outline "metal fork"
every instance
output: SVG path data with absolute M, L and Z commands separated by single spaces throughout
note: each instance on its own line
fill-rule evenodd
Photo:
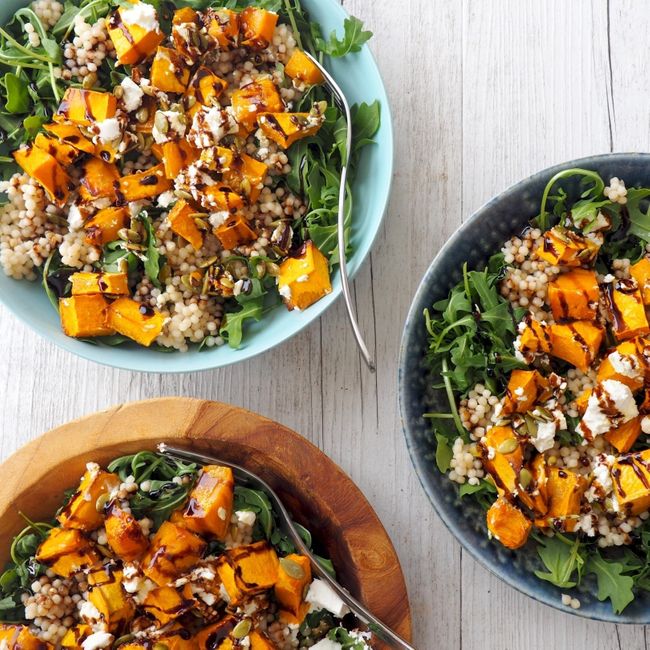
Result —
M 299 553 L 309 558 L 313 573 L 328 584 L 338 595 L 361 622 L 365 624 L 377 638 L 387 643 L 392 647 L 407 650 L 416 650 L 392 630 L 378 619 L 333 579 L 323 568 L 314 555 L 306 545 L 295 526 L 291 517 L 278 495 L 265 481 L 255 474 L 240 466 L 225 460 L 204 454 L 177 448 L 162 443 L 157 446 L 160 453 L 173 458 L 203 464 L 217 464 L 230 467 L 239 483 L 265 492 L 272 504 L 274 512 L 278 515 L 280 527 L 289 537 Z
M 345 248 L 345 203 L 347 192 L 346 187 L 349 161 L 352 144 L 352 122 L 350 108 L 343 92 L 330 74 L 318 60 L 306 51 L 307 56 L 319 69 L 325 80 L 325 86 L 331 95 L 338 108 L 342 111 L 345 117 L 347 130 L 345 156 L 341 170 L 338 211 L 338 222 L 337 226 L 340 274 L 344 297 L 348 315 L 358 347 L 367 366 L 371 372 L 376 372 L 376 366 L 374 360 L 369 351 L 359 326 L 350 291 Z

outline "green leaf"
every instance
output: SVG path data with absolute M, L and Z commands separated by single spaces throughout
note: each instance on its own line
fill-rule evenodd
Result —
M 243 305 L 242 309 L 236 312 L 229 312 L 225 315 L 225 319 L 220 329 L 220 335 L 228 342 L 231 347 L 236 349 L 240 347 L 243 337 L 244 321 L 251 319 L 259 321 L 263 312 L 263 305 L 261 299 L 249 301 Z
M 256 522 L 260 524 L 263 533 L 266 539 L 270 539 L 274 528 L 274 521 L 273 512 L 270 500 L 264 492 L 237 485 L 235 488 L 235 510 L 248 510 L 256 513 Z
M 466 482 L 460 485 L 459 491 L 459 495 L 461 498 L 467 495 L 475 495 L 481 493 L 494 495 L 498 492 L 492 482 L 485 480 L 480 480 L 479 485 L 472 485 Z
M 329 55 L 335 57 L 342 57 L 348 54 L 360 51 L 362 46 L 374 35 L 371 31 L 363 30 L 363 22 L 355 17 L 352 16 L 344 20 L 344 33 L 342 38 L 338 38 L 336 31 L 332 31 L 328 43 L 321 38 L 318 39 L 317 46 L 320 50 Z
M 596 574 L 598 587 L 597 598 L 602 601 L 609 598 L 616 614 L 620 614 L 634 599 L 633 587 L 634 583 L 633 577 L 624 574 L 630 571 L 630 568 L 619 562 L 607 560 L 598 553 L 591 555 L 587 564 L 586 572 Z
M 353 106 L 351 111 L 352 115 L 353 133 L 353 151 L 357 151 L 364 146 L 373 142 L 372 139 L 378 130 L 381 122 L 379 101 L 375 100 L 372 104 L 363 103 Z
M 629 217 L 630 223 L 628 229 L 629 234 L 635 235 L 647 243 L 650 242 L 650 207 L 647 200 L 650 195 L 650 188 L 641 188 L 643 189 L 629 188 L 627 194 L 627 200 L 626 207 Z M 642 206 L 642 201 L 646 205 Z M 643 211 L 643 207 L 645 207 L 645 212 Z
M 453 456 L 452 448 L 449 444 L 449 439 L 440 433 L 436 433 L 435 436 L 437 442 L 436 449 L 436 453 L 435 457 L 437 466 L 440 472 L 445 473 L 450 469 L 450 462 Z
M 572 588 L 580 582 L 585 561 L 579 538 L 572 542 L 557 533 L 554 537 L 542 537 L 536 538 L 538 542 L 538 553 L 547 571 L 535 571 L 535 575 L 539 578 L 562 588 Z
M 31 104 L 28 89 L 28 85 L 24 78 L 22 78 L 13 73 L 9 72 L 3 76 L 3 85 L 6 91 L 5 102 L 5 109 L 11 113 L 27 113 Z
M 18 605 L 11 596 L 7 596 L 7 597 L 0 599 L 0 611 L 3 611 L 13 609 Z
M 142 210 L 137 218 L 144 226 L 147 235 L 146 242 L 147 250 L 144 259 L 144 271 L 147 276 L 157 288 L 162 287 L 159 278 L 161 269 L 165 262 L 165 257 L 161 255 L 158 249 L 158 244 L 154 229 L 153 224 L 146 210 Z
M 37 115 L 33 115 L 28 117 L 23 120 L 23 127 L 25 130 L 28 140 L 32 140 L 38 133 L 41 129 L 41 128 L 48 120 L 47 118 Z

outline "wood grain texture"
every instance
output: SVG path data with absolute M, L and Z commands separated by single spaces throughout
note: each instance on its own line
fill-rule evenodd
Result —
M 73 421 L 48 432 L 22 448 L 0 466 L 0 540 L 9 539 L 24 527 L 23 513 L 33 520 L 48 520 L 60 506 L 65 490 L 76 487 L 87 463 L 93 461 L 105 466 L 116 457 L 145 449 L 154 450 L 160 442 L 209 454 L 246 467 L 268 482 L 299 522 L 310 530 L 334 562 L 340 581 L 378 616 L 407 639 L 411 637 L 411 622 L 405 583 L 394 548 L 372 508 L 352 481 L 314 445 L 283 425 L 240 408 L 217 402 L 184 398 L 163 398 L 122 405 Z M 8 546 L 0 547 L 0 563 L 8 560 Z
M 647 0 L 365 0 L 344 0 L 345 9 L 362 18 L 376 34 L 371 43 L 390 95 L 397 143 L 394 185 L 387 216 L 370 258 L 357 278 L 355 294 L 362 326 L 375 350 L 380 372 L 370 377 L 362 367 L 347 326 L 343 303 L 336 304 L 320 321 L 280 348 L 236 367 L 201 374 L 158 377 L 101 368 L 56 349 L 38 338 L 0 308 L 0 329 L 5 336 L 0 362 L 0 457 L 4 457 L 42 431 L 80 415 L 127 400 L 176 394 L 227 401 L 266 414 L 300 432 L 329 454 L 360 485 L 392 537 L 406 575 L 412 605 L 415 645 L 423 650 L 547 650 L 551 648 L 579 650 L 650 650 L 645 628 L 593 623 L 553 611 L 511 590 L 465 555 L 432 511 L 411 466 L 401 432 L 395 391 L 399 337 L 411 297 L 431 258 L 465 217 L 508 184 L 551 164 L 579 156 L 613 150 L 650 150 L 650 108 L 647 86 L 650 70 L 650 52 L 644 38 L 650 26 Z

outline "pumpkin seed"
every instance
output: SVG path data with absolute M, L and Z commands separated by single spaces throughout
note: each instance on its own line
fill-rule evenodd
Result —
M 125 245 L 128 250 L 141 252 L 146 251 L 146 246 L 139 244 L 129 242 Z
M 128 264 L 127 259 L 123 258 L 118 261 L 118 266 L 120 274 L 121 273 L 127 273 L 128 271 Z
M 515 438 L 508 438 L 499 444 L 497 448 L 498 453 L 507 454 L 514 452 L 517 448 L 519 443 Z
M 256 271 L 259 279 L 263 279 L 266 274 L 267 270 L 265 262 L 261 262 L 256 265 Z
M 159 104 L 161 109 L 165 111 L 169 110 L 170 109 L 170 105 L 168 101 L 162 97 L 160 97 L 159 100 Z
M 166 282 L 169 278 L 171 274 L 170 268 L 168 264 L 165 264 L 161 269 L 159 274 L 159 278 L 161 282 Z
M 144 135 L 140 132 L 136 133 L 137 145 L 140 150 L 144 150 L 145 148 L 145 140 Z
M 530 414 L 526 413 L 524 417 L 525 417 L 526 427 L 529 435 L 533 437 L 537 437 L 538 423 Z
M 148 121 L 149 117 L 149 109 L 146 107 L 142 107 L 136 112 L 135 116 L 138 122 L 142 124 L 146 123 Z
M 209 41 L 207 35 L 202 32 L 199 32 L 199 36 L 201 48 L 205 50 L 206 49 L 207 49 L 210 42 Z
M 533 478 L 531 473 L 527 468 L 522 468 L 519 475 L 519 482 L 521 486 L 525 489 L 529 486 Z
M 132 640 L 136 636 L 133 634 L 125 634 L 115 640 L 114 645 L 115 647 L 119 647 L 119 646 L 128 642 Z
M 553 422 L 555 418 L 554 417 L 552 413 L 547 409 L 543 407 L 536 407 L 535 411 L 537 411 L 537 412 L 542 419 L 548 422 Z
M 226 277 L 221 277 L 219 280 L 220 284 L 227 288 L 231 289 L 234 288 L 234 282 L 228 278 Z
M 206 268 L 211 266 L 218 260 L 218 256 L 213 256 L 204 261 L 198 264 L 199 268 Z
M 85 89 L 89 89 L 93 87 L 97 81 L 98 78 L 96 73 L 91 72 L 85 76 L 82 83 L 82 87 Z
M 204 212 L 193 212 L 195 213 L 190 213 L 190 217 L 194 219 L 199 218 L 204 219 L 209 217 L 209 214 Z
M 190 200 L 192 199 L 192 195 L 188 192 L 184 190 L 180 189 L 176 189 L 175 191 L 174 189 L 174 194 L 179 198 L 187 199 Z
M 156 112 L 154 119 L 154 125 L 157 130 L 162 133 L 165 134 L 169 131 L 169 124 L 167 118 L 160 112 Z
M 140 234 L 140 233 L 135 230 L 131 229 L 127 230 L 128 239 L 130 242 L 135 243 L 140 243 L 142 242 L 142 238 Z
M 190 40 L 192 44 L 193 45 L 198 48 L 201 44 L 201 40 L 199 34 L 196 30 L 192 30 L 190 34 Z
M 501 418 L 495 422 L 495 426 L 504 427 L 502 426 L 507 426 L 511 424 L 511 419 L 509 418 Z
M 169 650 L 169 646 L 166 644 L 159 642 L 158 642 L 153 645 L 153 650 Z
M 110 497 L 108 492 L 102 494 L 97 498 L 95 506 L 97 512 L 103 512 L 107 503 L 108 503 Z
M 118 230 L 117 234 L 119 238 L 125 241 L 128 241 L 129 237 L 128 236 L 128 229 L 126 228 L 122 228 Z
M 193 107 L 197 102 L 196 96 L 190 95 L 185 98 L 186 108 L 189 109 Z
M 287 557 L 283 557 L 285 558 L 280 558 L 279 562 L 283 570 L 292 578 L 297 580 L 301 580 L 305 578 L 305 572 L 303 568 L 295 561 Z
M 143 93 L 149 96 L 155 96 L 156 92 L 152 85 L 146 84 L 142 84 L 141 87 L 141 91 L 142 89 Z
M 113 90 L 113 95 L 117 98 L 119 99 L 123 97 L 124 93 L 124 88 L 120 85 L 116 85 Z
M 247 636 L 251 629 L 252 625 L 250 619 L 244 619 L 237 624 L 234 628 L 232 632 L 233 637 L 237 639 L 241 639 Z
M 266 265 L 266 270 L 269 275 L 273 277 L 275 277 L 279 276 L 280 272 L 280 266 L 273 262 L 267 262 Z
M 201 295 L 208 295 L 210 283 L 210 274 L 209 272 L 204 275 L 202 288 L 201 291 Z

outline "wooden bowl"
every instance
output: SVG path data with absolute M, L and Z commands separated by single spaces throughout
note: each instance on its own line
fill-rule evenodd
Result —
M 25 526 L 20 511 L 33 520 L 50 519 L 62 502 L 64 490 L 76 486 L 87 462 L 94 461 L 104 465 L 115 457 L 145 449 L 153 450 L 161 442 L 207 452 L 247 467 L 265 479 L 278 493 L 298 521 L 312 531 L 314 538 L 334 562 L 340 582 L 382 620 L 407 639 L 411 639 L 411 617 L 404 577 L 394 548 L 384 528 L 365 497 L 347 475 L 315 446 L 293 431 L 276 422 L 239 408 L 216 402 L 185 398 L 163 398 L 121 405 L 68 423 L 46 433 L 22 448 L 0 466 L 0 563 L 7 560 L 10 541 Z

